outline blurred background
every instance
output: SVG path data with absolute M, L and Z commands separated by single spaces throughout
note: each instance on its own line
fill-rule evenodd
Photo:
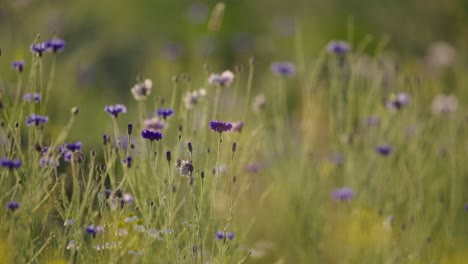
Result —
M 326 1 L 306 0 L 281 1 L 277 0 L 247 0 L 225 1 L 226 8 L 221 30 L 217 32 L 208 31 L 207 26 L 210 14 L 217 1 L 161 0 L 64 1 L 52 0 L 1 0 L 0 5 L 0 45 L 2 52 L 0 67 L 1 77 L 6 87 L 14 85 L 16 77 L 9 63 L 15 59 L 24 59 L 29 63 L 31 56 L 29 46 L 39 32 L 44 40 L 56 35 L 67 42 L 66 50 L 59 54 L 57 76 L 55 83 L 55 109 L 63 109 L 77 105 L 81 108 L 81 117 L 78 121 L 76 135 L 91 127 L 99 127 L 101 134 L 107 131 L 101 124 L 106 115 L 103 110 L 104 105 L 119 103 L 134 104 L 130 91 L 138 73 L 153 80 L 155 94 L 165 96 L 171 88 L 171 77 L 188 72 L 192 81 L 192 90 L 204 86 L 206 75 L 203 65 L 209 65 L 211 71 L 218 72 L 240 65 L 247 65 L 248 59 L 255 56 L 257 65 L 257 73 L 268 71 L 271 61 L 284 60 L 296 61 L 294 35 L 301 31 L 306 62 L 312 62 L 330 39 L 347 39 L 355 46 L 366 38 L 371 40 L 367 48 L 370 53 L 381 40 L 389 39 L 385 49 L 407 60 L 424 58 L 431 44 L 437 41 L 444 41 L 456 50 L 457 57 L 465 53 L 468 28 L 468 2 L 460 0 L 386 0 L 374 1 L 352 0 L 330 0 Z M 51 111 L 51 118 L 66 121 L 68 114 Z M 93 134 L 87 140 L 99 143 L 100 135 Z

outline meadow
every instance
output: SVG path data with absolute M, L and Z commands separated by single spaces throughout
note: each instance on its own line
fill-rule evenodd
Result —
M 84 37 L 101 35 L 99 24 L 108 21 L 108 15 L 90 16 L 89 20 L 78 22 L 76 15 L 83 11 L 99 13 L 100 3 L 91 11 L 80 1 L 69 14 L 70 34 L 58 29 L 49 34 L 31 34 L 31 27 L 17 26 L 6 16 L 12 29 L 10 41 L 2 39 L 0 62 L 0 263 L 374 263 L 414 263 L 459 264 L 468 263 L 468 165 L 465 159 L 468 152 L 468 118 L 465 103 L 468 96 L 464 51 L 455 44 L 435 39 L 428 43 L 410 42 L 405 50 L 404 34 L 392 42 L 391 33 L 375 37 L 362 33 L 359 20 L 348 17 L 342 21 L 339 38 L 325 34 L 312 41 L 309 19 L 282 17 L 275 22 L 280 36 L 238 35 L 232 46 L 223 41 L 237 22 L 235 12 L 250 4 L 242 1 L 237 4 L 215 2 L 205 5 L 190 5 L 189 20 L 196 26 L 183 34 L 188 35 L 185 41 L 166 43 L 159 54 L 133 37 L 139 36 L 124 23 L 101 33 L 106 36 L 85 44 Z M 218 40 L 216 49 L 204 38 L 200 47 L 193 40 L 201 30 Z M 158 6 L 174 15 L 186 2 Z M 75 23 L 96 24 L 84 33 Z M 119 1 L 119 13 L 125 15 L 125 1 Z M 423 56 L 408 55 L 422 47 Z M 431 39 L 433 35 L 421 33 L 424 38 Z M 280 10 L 279 3 L 268 8 Z M 121 43 L 131 43 L 131 49 Z

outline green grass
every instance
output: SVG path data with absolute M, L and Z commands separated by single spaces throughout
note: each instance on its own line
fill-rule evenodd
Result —
M 128 112 L 113 118 L 103 110 L 104 106 L 120 102 L 115 94 L 94 97 L 90 90 L 65 92 L 68 70 L 61 68 L 60 57 L 67 53 L 33 56 L 22 74 L 8 75 L 1 84 L 1 156 L 21 159 L 23 165 L 17 169 L 0 168 L 1 205 L 16 199 L 21 207 L 14 212 L 3 206 L 0 218 L 0 263 L 360 263 L 464 263 L 468 261 L 466 195 L 468 166 L 465 161 L 467 128 L 464 102 L 468 97 L 464 65 L 456 64 L 441 70 L 441 75 L 428 75 L 419 61 L 391 59 L 384 50 L 385 40 L 375 43 L 376 50 L 365 55 L 367 40 L 353 44 L 353 51 L 342 57 L 327 53 L 325 48 L 316 51 L 313 60 L 304 54 L 303 33 L 299 27 L 289 55 L 298 69 L 295 75 L 279 76 L 270 72 L 268 63 L 247 58 L 238 67 L 230 66 L 235 75 L 234 83 L 226 87 L 208 84 L 210 73 L 226 70 L 212 65 L 191 64 L 190 71 L 171 76 L 178 66 L 157 60 L 154 67 L 167 70 L 157 77 L 147 74 L 141 77 L 153 79 L 153 90 L 146 99 L 132 102 L 128 87 Z M 175 114 L 167 118 L 162 140 L 151 142 L 140 137 L 145 121 L 160 107 L 175 109 Z M 432 99 L 439 94 L 455 94 L 460 102 L 456 111 L 437 115 L 431 112 Z M 209 130 L 209 120 L 244 121 L 243 131 L 219 133 Z M 58 151 L 60 145 L 83 140 L 83 150 L 72 153 L 70 162 L 65 162 Z M 190 110 L 184 104 L 184 96 L 201 87 L 206 89 L 207 95 Z M 410 94 L 410 103 L 394 111 L 387 109 L 386 104 L 401 92 Z M 19 88 L 24 92 L 40 92 L 44 100 L 36 104 L 14 99 Z M 32 113 L 48 115 L 51 119 L 43 126 L 26 126 L 25 118 Z M 343 201 L 332 199 L 333 189 L 349 186 L 355 194 L 353 199 Z M 38 166 L 41 156 L 60 161 L 60 166 Z M 379 155 L 375 147 L 388 143 L 393 149 L 388 156 Z M 253 109 L 255 99 L 260 93 L 266 97 L 265 108 Z M 191 160 L 193 171 L 181 176 L 178 159 L 185 165 Z M 81 110 L 71 112 L 72 105 L 64 105 L 62 96 L 72 100 Z M 235 234 L 233 239 L 215 239 L 218 231 Z M 380 117 L 380 125 L 369 126 L 366 121 L 372 116 Z M 86 231 L 91 225 L 104 228 L 104 232 L 91 233 Z M 133 201 L 120 205 L 127 193 L 133 197 Z M 124 148 L 123 139 L 135 144 L 133 148 Z M 255 164 L 261 165 L 259 171 L 245 170 Z M 64 112 L 70 112 L 69 122 L 61 120 Z M 133 124 L 133 134 L 127 135 L 128 123 Z M 131 167 L 121 161 L 132 156 Z M 49 148 L 43 153 L 37 150 L 37 146 Z M 103 133 L 111 137 L 102 144 Z M 73 225 L 63 224 L 72 219 Z

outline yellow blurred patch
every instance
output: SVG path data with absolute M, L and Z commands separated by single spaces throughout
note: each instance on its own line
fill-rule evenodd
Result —
M 10 255 L 11 249 L 6 241 L 0 240 L 0 263 L 12 263 L 10 262 L 11 258 L 11 253 Z

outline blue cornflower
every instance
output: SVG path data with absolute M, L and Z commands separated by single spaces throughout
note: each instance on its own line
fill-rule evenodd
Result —
M 392 151 L 392 147 L 389 145 L 380 145 L 376 147 L 376 151 L 380 154 L 384 156 L 385 156 L 389 155 Z
M 328 43 L 327 47 L 327 51 L 330 53 L 342 56 L 347 54 L 351 49 L 351 47 L 348 42 L 342 41 L 332 41 Z
M 29 102 L 34 101 L 34 103 L 37 103 L 41 101 L 41 95 L 38 93 L 30 94 L 32 93 L 26 93 L 25 95 L 24 93 L 23 99 L 24 101 Z
M 62 155 L 63 158 L 65 162 L 71 162 L 73 156 L 73 152 L 71 151 L 65 151 Z
M 232 128 L 232 124 L 229 122 L 225 122 L 217 120 L 211 120 L 209 124 L 211 130 L 221 133 L 223 132 L 230 131 Z
M 19 210 L 20 204 L 16 201 L 14 200 L 12 201 L 7 204 L 7 208 L 13 212 L 17 210 L 18 208 Z
M 79 142 L 64 144 L 65 148 L 73 152 L 78 151 L 82 149 L 82 142 L 81 142 L 77 141 Z
M 33 114 L 26 116 L 26 125 L 29 126 L 33 126 L 31 125 L 37 126 L 46 124 L 48 121 L 49 120 L 47 116 L 44 116 Z
M 146 130 L 146 129 L 141 132 L 141 134 L 142 138 L 150 140 L 151 142 L 155 140 L 158 141 L 162 139 L 162 133 L 159 132 L 154 130 Z
M 46 44 L 48 50 L 50 50 L 55 53 L 60 52 L 65 48 L 65 42 L 63 39 L 55 38 L 54 39 L 48 40 L 45 42 L 45 46 Z
M 332 194 L 332 197 L 336 200 L 343 201 L 347 201 L 353 199 L 355 195 L 354 192 L 354 191 L 347 187 L 341 187 L 343 188 L 338 188 L 333 190 L 331 194 Z
M 235 236 L 236 235 L 232 232 L 230 232 L 227 234 L 227 238 L 230 240 L 233 240 Z
M 272 63 L 270 68 L 273 73 L 278 75 L 287 76 L 293 75 L 296 73 L 296 69 L 295 65 L 290 62 L 274 62 L 276 63 Z
M 219 240 L 223 240 L 225 236 L 224 232 L 222 231 L 217 231 L 216 236 L 217 239 Z
M 39 42 L 37 43 L 33 43 L 30 47 L 31 52 L 32 52 L 37 55 L 37 56 L 42 57 L 43 52 L 45 52 L 48 48 L 48 44 L 45 42 Z
M 3 157 L 0 161 L 1 166 L 5 168 L 7 168 L 11 170 L 20 168 L 22 164 L 21 160 L 17 159 L 11 160 L 13 159 L 8 159 L 7 157 Z
M 25 62 L 24 60 L 16 60 L 12 62 L 12 68 L 16 70 L 21 73 L 22 72 L 24 68 Z
M 172 109 L 167 109 L 161 108 L 157 110 L 156 114 L 159 116 L 161 116 L 165 119 L 170 116 L 174 113 L 174 110 Z
M 120 113 L 126 113 L 127 111 L 127 109 L 125 105 L 121 104 L 115 104 L 117 105 L 112 105 L 106 106 L 104 110 L 110 114 L 112 116 L 116 118 L 117 118 Z
M 94 238 L 95 236 L 96 238 L 97 231 L 94 225 L 91 225 L 87 226 L 85 230 L 88 234 L 92 234 Z

